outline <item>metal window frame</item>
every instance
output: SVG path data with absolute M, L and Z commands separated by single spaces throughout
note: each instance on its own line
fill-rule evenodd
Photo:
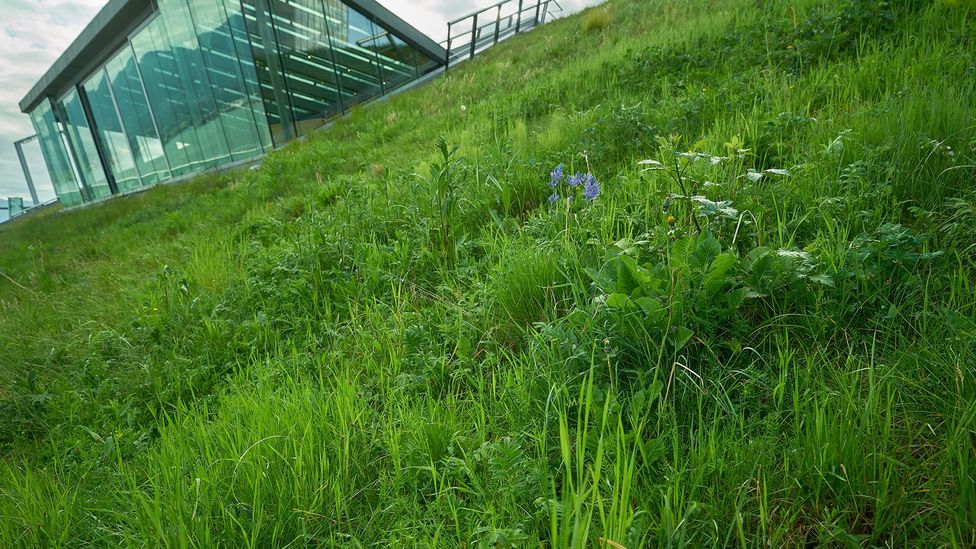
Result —
M 29 169 L 23 149 L 23 145 L 34 141 L 38 139 L 38 137 L 35 133 L 35 135 L 15 141 L 14 144 L 28 188 L 34 206 L 40 205 L 34 182 Z

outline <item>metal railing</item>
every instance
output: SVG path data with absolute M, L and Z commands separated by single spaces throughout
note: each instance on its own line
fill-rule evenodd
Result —
M 39 202 L 36 190 L 22 146 L 37 139 L 37 135 L 33 135 L 31 136 L 14 142 L 14 145 L 32 200 L 32 204 L 38 204 Z
M 456 63 L 472 58 L 479 53 L 514 35 L 530 30 L 558 17 L 564 10 L 557 0 L 504 0 L 496 4 L 448 22 L 448 39 L 441 43 L 446 52 L 445 71 Z

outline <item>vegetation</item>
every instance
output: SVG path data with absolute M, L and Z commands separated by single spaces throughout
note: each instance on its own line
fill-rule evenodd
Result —
M 416 90 L 362 109 L 329 129 L 267 156 L 261 168 L 217 175 L 80 210 L 31 216 L 0 228 L 0 546 L 16 546 L 527 546 L 976 546 L 976 65 L 976 10 L 967 2 L 901 1 L 613 0 L 602 8 L 534 30 Z

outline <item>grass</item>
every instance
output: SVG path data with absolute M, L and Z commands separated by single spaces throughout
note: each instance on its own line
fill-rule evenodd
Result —
M 968 3 L 798 0 L 794 2 L 614 0 L 598 10 L 553 23 L 504 44 L 424 87 L 361 109 L 329 129 L 271 154 L 260 169 L 210 176 L 80 210 L 30 216 L 0 227 L 0 534 L 1 546 L 551 546 L 971 546 L 976 544 L 976 298 L 976 192 L 972 184 L 976 153 L 976 14 Z M 562 179 L 551 190 L 549 173 L 562 163 L 568 175 L 592 171 L 602 192 L 592 203 Z
M 591 9 L 582 16 L 581 30 L 584 34 L 604 29 L 610 26 L 612 22 L 612 17 L 608 11 L 601 9 Z

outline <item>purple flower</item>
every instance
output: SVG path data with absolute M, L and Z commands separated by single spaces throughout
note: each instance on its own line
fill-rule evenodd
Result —
M 554 203 L 560 199 L 560 197 L 558 193 L 554 193 L 548 199 L 550 204 Z
M 550 175 L 551 175 L 550 187 L 555 188 L 558 186 L 559 182 L 563 179 L 564 175 L 564 171 L 565 167 L 563 163 L 554 168 Z
M 587 174 L 585 182 L 583 195 L 587 200 L 592 201 L 596 199 L 600 194 L 601 191 L 600 184 L 592 174 Z
M 584 175 L 578 172 L 577 174 L 568 179 L 568 184 L 573 187 L 582 185 L 584 180 Z

